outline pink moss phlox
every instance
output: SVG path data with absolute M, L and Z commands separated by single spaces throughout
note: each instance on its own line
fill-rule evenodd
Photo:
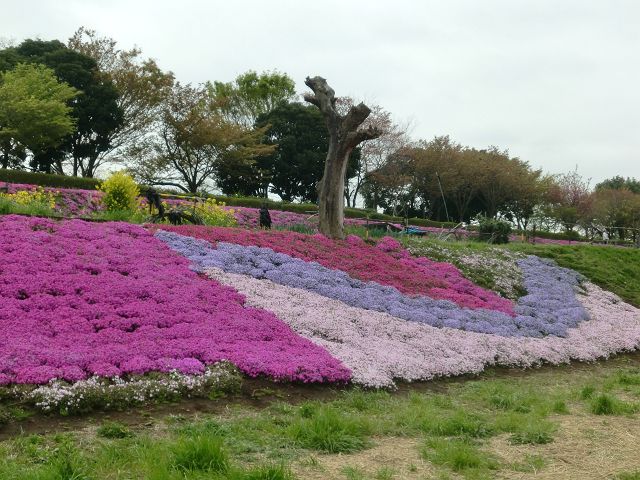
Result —
M 204 366 L 228 359 L 249 376 L 267 375 L 276 379 L 307 382 L 346 381 L 351 377 L 349 370 L 322 348 L 299 336 L 271 312 L 244 306 L 244 297 L 232 289 L 202 278 L 190 269 L 188 260 L 176 254 L 141 227 L 124 223 L 89 223 L 78 220 L 62 221 L 8 215 L 0 218 L 0 324 L 3 334 L 0 340 L 0 383 L 46 383 L 54 377 L 74 381 L 94 375 L 110 376 L 176 369 L 187 374 L 201 372 Z

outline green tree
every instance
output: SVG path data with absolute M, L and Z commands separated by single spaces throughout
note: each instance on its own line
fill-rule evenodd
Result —
M 131 151 L 134 162 L 132 170 L 141 182 L 156 185 L 172 186 L 189 193 L 195 193 L 205 188 L 207 181 L 214 179 L 220 162 L 236 162 L 242 164 L 251 164 L 257 156 L 270 153 L 274 147 L 260 143 L 266 129 L 247 129 L 224 118 L 216 109 L 216 103 L 206 88 L 198 88 L 177 83 L 173 88 L 173 93 L 164 102 L 161 121 L 155 134 Z
M 73 132 L 75 125 L 68 102 L 79 94 L 73 87 L 58 81 L 53 70 L 42 65 L 18 64 L 14 69 L 0 74 L 0 147 L 2 155 L 1 168 L 14 166 L 26 157 L 26 150 L 37 156 L 59 145 L 64 137 Z
M 631 237 L 635 240 L 637 235 L 637 230 L 640 225 L 640 194 L 634 192 L 627 188 L 599 188 L 593 194 L 593 216 L 595 221 L 600 225 L 602 229 L 606 230 L 610 238 L 618 238 L 621 240 Z
M 295 82 L 285 74 L 275 71 L 271 72 L 267 71 L 259 74 L 254 71 L 249 71 L 240 75 L 232 82 L 216 82 L 207 84 L 212 96 L 216 98 L 221 112 L 228 120 L 249 128 L 253 127 L 258 117 L 272 111 L 278 104 L 292 100 L 295 95 Z
M 163 102 L 171 92 L 174 79 L 172 72 L 163 72 L 154 60 L 141 58 L 142 51 L 137 48 L 126 50 L 119 49 L 116 41 L 110 38 L 97 36 L 96 31 L 80 27 L 68 41 L 68 48 L 94 59 L 101 74 L 113 84 L 118 94 L 116 104 L 122 112 L 123 120 L 119 126 L 106 134 L 108 138 L 108 146 L 102 150 L 92 164 L 86 166 L 86 170 L 94 172 L 101 165 L 107 162 L 116 161 L 123 156 L 128 148 L 136 144 L 149 134 L 154 124 L 160 117 Z
M 627 177 L 626 179 L 623 177 L 618 175 L 599 183 L 595 186 L 595 190 L 612 189 L 618 190 L 625 189 L 637 194 L 640 194 L 640 182 L 634 178 Z
M 260 157 L 253 165 L 230 165 L 222 164 L 218 176 L 218 184 L 225 193 L 266 194 L 266 184 L 270 184 L 270 191 L 278 195 L 285 201 L 298 200 L 316 202 L 318 198 L 317 185 L 322 177 L 328 144 L 328 134 L 322 115 L 317 108 L 296 103 L 281 103 L 268 114 L 260 116 L 256 124 L 258 128 L 266 129 L 266 143 L 275 147 L 271 155 Z M 355 148 L 350 156 L 347 171 L 347 180 L 353 177 L 359 166 L 360 151 Z
M 77 89 L 81 93 L 72 101 L 72 115 L 76 120 L 76 129 L 59 146 L 34 157 L 32 161 L 32 169 L 50 172 L 63 173 L 63 161 L 68 158 L 72 165 L 72 174 L 90 177 L 95 175 L 96 163 L 102 152 L 110 148 L 110 136 L 113 131 L 119 128 L 123 121 L 123 113 L 117 104 L 118 92 L 111 81 L 101 74 L 94 59 L 70 49 L 58 41 L 26 40 L 19 45 L 0 51 L 0 70 L 12 69 L 17 63 L 43 64 L 54 70 L 58 79 Z

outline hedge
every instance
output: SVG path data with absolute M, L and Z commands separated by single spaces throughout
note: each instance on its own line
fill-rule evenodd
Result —
M 0 169 L 0 182 L 5 182 L 36 185 L 45 187 L 66 188 L 72 188 L 94 190 L 101 184 L 101 180 L 93 178 L 87 178 L 5 169 Z M 275 201 L 257 197 L 247 197 L 216 195 L 206 195 L 211 198 L 230 206 L 236 206 L 258 208 L 266 201 L 269 209 L 295 212 L 305 214 L 311 212 L 317 212 L 317 205 L 310 203 L 295 203 Z M 352 208 L 345 208 L 344 215 L 348 218 L 363 218 L 367 217 L 372 220 L 377 220 L 404 224 L 405 218 L 375 212 L 371 210 Z M 452 228 L 457 224 L 450 222 L 439 222 L 427 219 L 417 218 L 409 218 L 409 224 L 418 226 Z M 180 196 L 196 196 L 192 194 L 180 193 L 166 189 L 156 188 L 161 193 Z M 140 185 L 141 196 L 145 194 L 149 186 Z
M 45 187 L 68 188 L 94 190 L 102 183 L 99 179 L 50 174 L 25 171 L 6 169 L 0 169 L 0 182 L 37 185 Z
M 229 206 L 234 206 L 256 208 L 260 208 L 266 202 L 268 208 L 272 210 L 290 211 L 295 213 L 308 214 L 310 215 L 318 211 L 318 205 L 310 203 L 294 203 L 277 201 L 260 197 L 245 197 L 214 195 L 207 195 L 208 198 L 213 198 L 219 202 L 223 202 Z M 345 208 L 344 212 L 344 216 L 348 218 L 368 218 L 372 220 L 384 221 L 404 224 L 405 218 L 378 213 L 372 210 L 352 208 Z M 450 222 L 439 222 L 427 219 L 417 218 L 409 218 L 409 224 L 418 226 L 452 228 L 457 224 Z M 193 195 L 178 194 L 181 196 L 191 196 Z M 146 191 L 146 188 L 141 187 L 141 191 Z
M 588 240 L 575 231 L 567 232 L 553 232 L 542 230 L 537 230 L 536 228 L 535 233 L 535 237 L 557 240 L 585 241 Z M 517 230 L 513 232 L 519 235 L 532 235 L 534 232 L 533 230 L 528 230 L 525 232 L 521 230 Z

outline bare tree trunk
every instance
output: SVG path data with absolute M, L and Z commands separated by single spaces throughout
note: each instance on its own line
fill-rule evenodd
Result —
M 352 150 L 363 141 L 379 137 L 383 132 L 378 128 L 371 126 L 365 129 L 359 129 L 360 125 L 364 122 L 372 111 L 362 103 L 356 106 L 352 106 L 347 114 L 343 116 L 337 113 L 335 106 L 336 100 L 334 90 L 329 86 L 324 78 L 316 76 L 312 78 L 307 77 L 305 83 L 314 93 L 303 95 L 306 101 L 318 107 L 323 114 L 329 134 L 329 147 L 325 164 L 323 177 L 318 185 L 319 201 L 319 228 L 321 233 L 332 238 L 344 238 L 343 222 L 344 218 L 344 204 L 345 176 L 349 156 Z

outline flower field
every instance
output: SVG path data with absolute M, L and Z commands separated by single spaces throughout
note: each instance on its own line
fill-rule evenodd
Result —
M 244 298 L 233 289 L 200 277 L 190 270 L 186 259 L 173 253 L 141 227 L 123 223 L 90 223 L 74 220 L 59 222 L 41 219 L 7 216 L 0 218 L 0 254 L 3 260 L 0 278 L 0 323 L 5 333 L 0 344 L 0 384 L 18 383 L 41 384 L 57 378 L 75 382 L 93 375 L 109 377 L 154 371 L 202 373 L 207 365 L 224 360 L 232 362 L 248 375 L 267 375 L 277 379 L 303 381 L 343 381 L 349 378 L 349 371 L 322 348 L 298 335 L 270 311 L 244 306 Z
M 455 265 L 412 255 L 396 240 L 386 237 L 374 244 L 350 235 L 344 242 L 290 231 L 264 231 L 235 228 L 180 226 L 145 227 L 119 222 L 94 223 L 77 220 L 57 221 L 8 215 L 0 218 L 0 325 L 5 333 L 0 342 L 0 385 L 41 385 L 62 380 L 79 385 L 74 390 L 56 385 L 55 395 L 64 396 L 96 385 L 95 378 L 133 377 L 152 372 L 168 372 L 197 378 L 222 362 L 230 362 L 246 375 L 266 377 L 281 381 L 358 384 L 371 387 L 391 387 L 398 381 L 413 381 L 478 372 L 491 365 L 524 367 L 575 360 L 591 361 L 640 346 L 640 311 L 594 285 L 575 272 L 535 256 L 511 255 L 502 260 L 504 270 L 518 270 L 518 275 L 504 275 L 504 290 L 523 293 L 507 298 L 473 283 Z

